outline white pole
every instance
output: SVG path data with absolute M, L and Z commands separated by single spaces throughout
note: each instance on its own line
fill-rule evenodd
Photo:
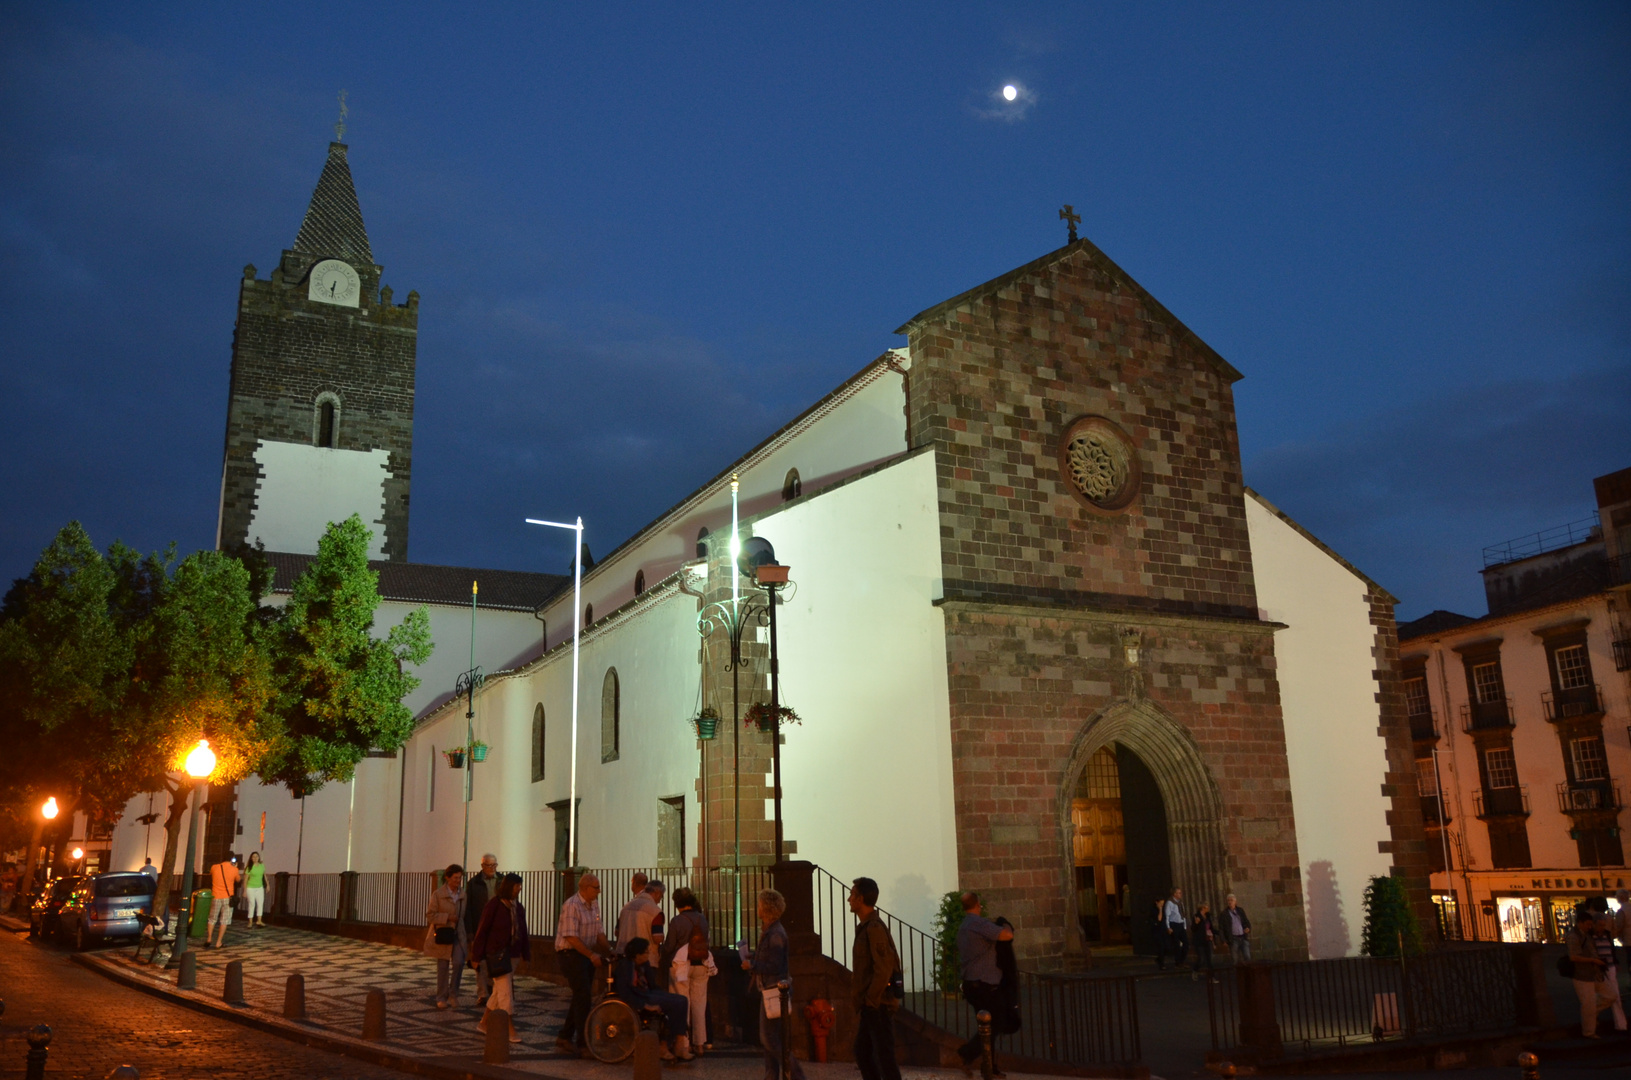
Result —
M 569 794 L 569 860 L 572 869 L 576 869 L 578 862 L 576 840 L 576 780 L 578 764 L 577 738 L 578 733 L 579 683 L 579 652 L 583 611 L 581 599 L 581 564 L 583 523 L 580 515 L 575 524 L 574 583 L 574 613 L 573 663 L 571 731 L 571 774 Z
M 583 609 L 581 600 L 582 540 L 584 525 L 580 515 L 573 524 L 562 523 L 537 519 L 525 519 L 526 523 L 573 530 L 575 540 L 574 564 L 573 657 L 571 721 L 571 756 L 569 802 L 569 830 L 568 861 L 574 869 L 578 864 L 576 838 L 576 796 L 579 684 L 580 670 L 579 659 Z

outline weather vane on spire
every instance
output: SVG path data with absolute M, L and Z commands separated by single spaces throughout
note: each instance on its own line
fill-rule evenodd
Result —
M 348 114 L 348 109 L 346 103 L 347 92 L 343 89 L 338 93 L 339 111 L 339 116 L 334 128 L 336 136 L 336 141 L 343 141 L 346 128 L 345 120 Z
M 1080 215 L 1075 213 L 1072 204 L 1066 204 L 1059 212 L 1059 219 L 1067 221 L 1069 242 L 1076 242 L 1078 238 L 1077 227 L 1081 220 Z

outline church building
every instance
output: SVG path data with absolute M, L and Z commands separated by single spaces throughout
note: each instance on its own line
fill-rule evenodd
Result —
M 419 727 L 396 756 L 366 761 L 355 782 L 295 802 L 284 790 L 241 784 L 235 814 L 244 822 L 266 815 L 265 859 L 276 870 L 424 871 L 460 857 L 467 814 L 471 851 L 495 851 L 507 869 L 564 867 L 575 788 L 578 864 L 594 867 L 760 867 L 776 859 L 774 750 L 780 747 L 782 854 L 881 882 L 884 908 L 925 929 L 944 892 L 972 887 L 1017 925 L 1020 957 L 1033 966 L 1115 943 L 1143 946 L 1153 902 L 1177 884 L 1191 905 L 1234 893 L 1251 915 L 1259 958 L 1345 955 L 1357 950 L 1368 878 L 1402 874 L 1427 914 L 1426 857 L 1390 595 L 1250 488 L 1242 476 L 1232 389 L 1241 374 L 1088 240 L 1068 244 L 917 314 L 898 329 L 906 344 L 887 350 L 584 572 L 581 610 L 566 579 L 517 575 L 509 611 L 477 608 L 477 659 L 489 676 L 471 705 L 451 700 L 452 676 L 467 666 L 469 597 L 452 585 L 490 572 L 406 565 L 380 623 L 431 604 L 438 648 L 414 701 Z M 268 283 L 246 274 L 235 347 L 220 542 L 265 542 L 285 588 L 326 523 L 360 508 L 375 526 L 383 568 L 406 560 L 417 295 L 394 307 L 371 258 L 342 145 L 334 144 L 300 236 Z M 778 696 L 800 719 L 773 734 L 742 718 L 771 695 L 767 593 L 732 559 L 732 517 L 740 540 L 766 540 L 791 578 L 775 605 Z M 488 756 L 455 773 L 445 752 L 466 746 L 471 727 Z M 747 626 L 734 658 L 724 615 L 734 609 Z M 574 622 L 583 625 L 574 732 Z

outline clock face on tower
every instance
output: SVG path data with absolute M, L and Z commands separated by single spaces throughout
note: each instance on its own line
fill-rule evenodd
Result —
M 358 307 L 360 295 L 360 278 L 352 266 L 340 260 L 325 260 L 317 264 L 310 273 L 308 299 L 349 307 Z

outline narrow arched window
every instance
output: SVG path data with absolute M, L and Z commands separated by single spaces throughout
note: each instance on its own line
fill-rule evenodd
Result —
M 797 468 L 792 468 L 786 473 L 782 490 L 782 497 L 784 501 L 789 501 L 800 496 L 802 492 L 801 480 Z
M 616 669 L 614 667 L 607 670 L 603 684 L 602 707 L 602 762 L 608 762 L 619 759 L 620 737 L 620 684 Z
M 322 392 L 316 399 L 313 417 L 313 445 L 324 448 L 335 448 L 338 444 L 338 430 L 340 422 L 340 403 L 337 395 L 331 392 Z
M 585 628 L 593 624 L 594 619 L 593 608 L 592 604 L 588 604 L 585 609 L 583 624 Z
M 532 782 L 539 782 L 545 777 L 545 709 L 539 702 L 535 707 L 532 726 Z
M 707 527 L 702 527 L 698 533 L 695 551 L 698 558 L 707 558 L 708 554 L 707 541 L 710 531 Z
M 646 581 L 643 569 L 637 571 L 634 584 L 634 591 L 636 596 L 640 595 L 645 591 L 646 585 Z

